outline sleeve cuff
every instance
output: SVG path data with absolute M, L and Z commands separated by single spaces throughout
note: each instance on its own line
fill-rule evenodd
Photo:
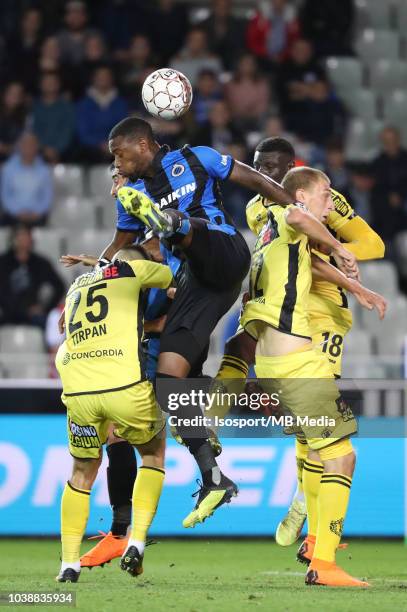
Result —
M 222 179 L 225 180 L 229 179 L 230 176 L 233 170 L 235 163 L 235 162 L 234 158 L 231 158 L 231 163 L 226 176 Z

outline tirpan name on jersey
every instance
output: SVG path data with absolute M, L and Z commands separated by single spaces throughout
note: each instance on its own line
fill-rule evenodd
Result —
M 192 193 L 196 190 L 196 182 L 194 181 L 180 187 L 175 190 L 171 193 L 166 196 L 162 197 L 158 203 L 161 208 L 168 206 L 173 202 L 186 195 Z

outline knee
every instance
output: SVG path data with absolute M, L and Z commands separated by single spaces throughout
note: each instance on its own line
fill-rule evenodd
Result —
M 354 472 L 356 461 L 356 456 L 353 450 L 351 452 L 336 459 L 337 467 L 336 465 L 335 471 L 342 474 L 352 477 Z
M 85 490 L 90 490 L 92 487 L 102 460 L 102 451 L 97 459 L 75 459 L 71 476 L 70 481 L 73 487 Z
M 320 452 L 321 459 L 324 465 L 324 471 L 338 473 L 352 477 L 355 468 L 356 460 L 356 455 L 350 443 L 346 449 L 341 449 L 338 444 L 337 448 L 333 444 L 329 450 L 329 454 L 324 454 L 326 449 L 322 449 Z
M 344 438 L 319 450 L 320 457 L 324 465 L 324 472 L 334 472 L 343 474 L 351 477 L 355 468 L 356 458 L 351 442 L 349 438 Z
M 343 457 L 344 466 L 346 469 L 348 473 L 349 471 L 352 475 L 353 473 L 355 468 L 356 462 L 356 455 L 353 449 L 351 452 Z

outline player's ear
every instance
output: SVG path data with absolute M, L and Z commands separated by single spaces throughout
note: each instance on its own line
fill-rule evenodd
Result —
M 147 139 L 143 137 L 139 137 L 136 142 L 137 145 L 140 151 L 143 152 L 147 151 L 149 148 L 149 143 Z
M 303 203 L 305 202 L 305 198 L 306 196 L 305 191 L 303 188 L 299 188 L 296 190 L 295 199 L 297 201 Z

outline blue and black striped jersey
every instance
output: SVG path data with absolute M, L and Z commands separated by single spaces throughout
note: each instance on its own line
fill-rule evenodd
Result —
M 219 230 L 232 235 L 236 233 L 235 226 L 223 207 L 219 184 L 219 180 L 224 180 L 228 178 L 233 168 L 234 160 L 228 155 L 222 155 L 214 149 L 204 146 L 190 147 L 186 145 L 182 149 L 171 151 L 165 146 L 161 147 L 153 161 L 156 172 L 153 178 L 140 179 L 129 185 L 149 196 L 161 209 L 170 208 L 176 209 L 191 217 L 197 217 L 207 220 L 209 229 Z M 143 224 L 137 219 L 126 213 L 122 205 L 117 201 L 118 222 L 116 227 L 120 230 L 135 231 L 143 229 Z

